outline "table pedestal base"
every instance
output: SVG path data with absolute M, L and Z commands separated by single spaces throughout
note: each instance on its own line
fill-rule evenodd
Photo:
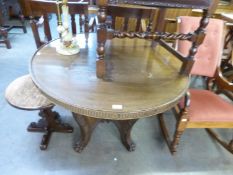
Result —
M 121 141 L 128 151 L 134 151 L 135 149 L 135 145 L 131 138 L 131 131 L 134 124 L 136 123 L 137 119 L 129 120 L 106 120 L 89 117 L 73 113 L 74 118 L 80 127 L 80 140 L 74 145 L 74 149 L 75 151 L 80 153 L 87 145 L 91 137 L 92 133 L 99 122 L 106 121 L 110 121 L 114 123 L 117 127 L 120 133 L 121 137 Z
M 40 110 L 39 115 L 39 116 L 43 117 L 36 123 L 37 122 L 33 122 L 28 126 L 27 130 L 30 132 L 43 132 L 45 133 L 42 138 L 40 146 L 41 151 L 42 150 L 46 150 L 48 146 L 49 142 L 52 132 L 73 133 L 73 127 L 72 127 L 68 124 L 62 122 L 58 113 L 51 110 L 51 108 L 47 108 L 49 109 L 44 109 Z

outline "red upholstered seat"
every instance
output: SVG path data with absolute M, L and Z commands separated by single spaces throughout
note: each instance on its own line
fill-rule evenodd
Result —
M 189 109 L 189 117 L 190 121 L 197 122 L 233 122 L 233 105 L 228 102 L 224 100 L 219 96 L 210 91 L 206 90 L 195 89 L 191 89 L 190 91 L 191 97 L 191 101 Z
M 222 53 L 222 49 L 223 41 L 223 27 L 215 27 L 218 26 L 223 26 L 224 21 L 217 19 L 211 19 L 206 29 L 207 31 L 207 35 L 202 45 L 198 48 L 198 52 L 195 56 L 195 63 L 192 69 L 191 74 L 204 76 L 213 77 L 216 71 L 216 67 L 220 64 L 220 60 Z M 225 101 L 220 97 L 212 92 L 205 90 L 195 90 L 190 90 L 191 96 L 191 105 L 189 109 L 190 121 L 200 121 L 198 122 L 205 121 L 233 121 L 233 105 Z M 179 30 L 183 33 L 187 33 L 189 31 L 193 31 L 197 28 L 200 18 L 194 17 L 180 17 L 181 23 Z M 191 47 L 191 43 L 187 41 L 179 41 L 178 45 L 178 49 L 183 55 L 188 55 L 189 49 Z
M 169 147 L 172 154 L 176 152 L 176 148 L 179 142 L 180 137 L 186 128 L 205 128 L 208 133 L 226 149 L 233 154 L 233 139 L 228 142 L 221 139 L 211 128 L 233 128 L 233 104 L 224 100 L 218 95 L 211 91 L 202 89 L 190 89 L 190 100 L 186 95 L 186 102 L 187 106 L 184 106 L 184 97 L 179 104 L 181 111 L 176 108 L 177 114 L 180 114 L 180 118 L 177 120 L 175 133 L 172 142 L 168 136 L 168 131 L 164 123 L 163 116 L 162 114 L 159 116 L 160 124 L 162 130 Z M 206 29 L 207 30 L 205 39 L 198 49 L 196 54 L 194 58 L 195 61 L 191 71 L 191 75 L 198 75 L 207 77 L 211 77 L 215 81 L 217 89 L 220 92 L 226 91 L 228 90 L 232 92 L 232 84 L 231 84 L 221 77 L 220 69 L 218 69 L 221 59 L 223 47 L 224 30 L 224 21 L 217 19 L 210 19 L 209 24 Z M 194 30 L 195 27 L 197 27 L 200 21 L 200 18 L 194 17 L 180 17 L 179 32 L 183 33 L 187 33 Z M 182 41 L 178 41 L 178 49 L 180 53 L 184 55 L 188 55 L 191 46 L 190 42 Z M 189 99 L 191 103 L 188 105 Z

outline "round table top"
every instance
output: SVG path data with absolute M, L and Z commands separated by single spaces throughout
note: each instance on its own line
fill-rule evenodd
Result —
M 51 101 L 68 109 L 75 113 L 91 117 L 106 119 L 121 120 L 133 119 L 151 116 L 166 111 L 178 103 L 188 89 L 189 81 L 189 77 L 181 75 L 179 73 L 181 62 L 159 45 L 155 48 L 150 47 L 152 42 L 140 39 L 115 39 L 106 42 L 106 54 L 105 58 L 106 72 L 106 76 L 102 79 L 96 78 L 96 34 L 90 34 L 88 43 L 85 43 L 85 36 L 80 34 L 77 38 L 79 42 L 80 49 L 80 53 L 70 56 L 66 56 L 56 53 L 56 46 L 60 40 L 55 40 L 40 48 L 35 54 L 32 59 L 30 68 L 32 79 L 39 88 Z

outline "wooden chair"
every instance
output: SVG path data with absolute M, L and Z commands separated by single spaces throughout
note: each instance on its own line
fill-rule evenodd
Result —
M 159 117 L 160 125 L 164 136 L 172 154 L 176 152 L 176 146 L 178 145 L 180 138 L 182 134 L 186 128 L 207 128 L 208 133 L 230 152 L 233 153 L 233 140 L 227 143 L 220 139 L 217 135 L 211 128 L 233 128 L 233 105 L 229 103 L 224 100 L 219 96 L 213 92 L 208 90 L 198 89 L 190 89 L 185 97 L 175 109 L 177 115 L 175 115 L 177 120 L 176 127 L 176 131 L 171 142 L 165 123 L 163 119 L 163 114 L 160 114 Z M 232 95 L 233 89 L 233 83 L 228 82 L 222 75 L 219 67 L 221 59 L 223 49 L 224 27 L 224 21 L 217 19 L 211 19 L 207 28 L 207 34 L 203 43 L 199 48 L 195 57 L 195 62 L 191 72 L 192 75 L 198 75 L 202 76 L 209 77 L 215 81 L 218 88 L 217 92 L 227 92 Z M 198 24 L 200 18 L 194 17 L 181 17 L 180 19 L 181 23 L 179 28 L 180 32 L 194 31 Z M 189 51 L 190 43 L 181 40 L 178 44 L 178 49 L 182 54 L 187 55 Z
M 108 18 L 106 22 L 107 24 L 109 29 L 118 30 L 116 31 L 135 32 L 150 31 L 153 30 L 146 27 L 151 26 L 152 26 L 153 18 L 154 17 L 156 13 L 156 9 L 150 9 L 152 8 L 134 6 L 120 5 L 109 5 L 108 8 L 107 12 Z M 150 22 L 150 25 L 146 25 L 149 24 Z
M 233 69 L 233 23 L 225 23 L 227 24 L 226 27 L 227 27 L 226 30 L 228 31 L 225 38 L 224 45 L 224 50 L 225 48 L 223 58 L 221 64 L 221 69 L 224 74 L 227 73 L 228 75 L 230 71 L 231 73 Z
M 106 68 L 104 58 L 105 49 L 104 46 L 107 39 L 119 38 L 123 38 L 127 37 L 132 38 L 136 38 L 149 39 L 153 41 L 153 47 L 158 43 L 176 56 L 182 63 L 180 71 L 181 74 L 189 74 L 191 69 L 194 62 L 193 59 L 198 47 L 202 42 L 205 36 L 204 28 L 208 25 L 208 18 L 210 14 L 211 10 L 208 10 L 218 1 L 200 0 L 191 0 L 189 1 L 183 0 L 130 0 L 97 0 L 97 4 L 99 8 L 98 17 L 99 24 L 97 30 L 97 41 L 98 43 L 97 54 L 96 71 L 97 77 L 102 78 L 105 76 Z M 145 31 L 147 32 L 139 31 L 133 32 L 125 31 L 107 30 L 107 15 L 110 10 L 111 6 L 121 4 L 138 5 L 147 6 L 147 8 L 153 8 L 157 7 L 160 8 L 157 17 L 157 23 L 155 27 L 155 31 Z M 203 16 L 200 22 L 199 28 L 198 26 L 194 33 L 171 33 L 163 32 L 165 23 L 164 19 L 165 17 L 165 8 L 196 8 L 203 9 Z M 185 57 L 180 54 L 166 43 L 163 39 L 173 39 L 188 40 L 193 43 L 190 47 L 189 55 Z M 148 29 L 151 28 L 151 23 L 149 23 Z M 134 12 L 132 8 L 132 14 Z
M 25 22 L 24 17 L 21 13 L 20 9 L 19 8 L 19 4 L 15 3 L 10 3 L 9 1 L 1 0 L 0 3 L 0 36 L 2 36 L 2 39 L 0 39 L 0 43 L 4 43 L 6 45 L 7 49 L 10 49 L 11 47 L 10 41 L 8 38 L 8 32 L 13 29 L 16 28 L 21 28 L 25 34 L 27 32 Z M 16 11 L 17 12 L 14 12 L 18 14 L 13 14 L 12 10 Z M 14 18 L 15 18 L 14 22 L 10 20 Z M 15 24 L 18 23 L 20 24 Z M 15 9 L 16 7 L 16 10 Z
M 51 135 L 54 132 L 58 132 L 69 133 L 73 132 L 73 128 L 70 125 L 62 123 L 60 119 L 59 115 L 57 112 L 53 112 L 52 109 L 54 105 L 43 95 L 35 85 L 32 80 L 30 75 L 27 75 L 20 77 L 13 81 L 7 88 L 5 93 L 5 97 L 9 104 L 19 109 L 26 110 L 39 110 L 39 116 L 42 117 L 37 123 L 33 122 L 28 126 L 27 130 L 31 132 L 44 132 L 40 146 L 40 149 L 43 150 L 47 149 Z
M 57 16 L 57 6 L 56 1 L 33 0 L 32 0 L 28 2 L 30 6 L 30 7 L 31 20 L 30 21 L 32 30 L 36 44 L 37 48 L 38 48 L 42 45 L 52 40 L 52 38 L 49 21 L 48 15 L 51 14 L 56 14 Z M 71 25 L 72 33 L 75 35 L 77 33 L 76 26 L 75 15 L 79 15 L 79 18 L 80 32 L 83 32 L 82 27 L 84 24 L 84 29 L 86 40 L 87 42 L 88 38 L 89 29 L 88 14 L 88 2 L 68 2 L 69 10 L 69 12 L 71 16 Z M 38 28 L 43 25 L 44 28 L 45 40 L 41 40 Z M 42 19 L 41 17 L 39 21 L 34 18 L 39 15 L 42 15 Z M 83 21 L 82 16 L 84 16 L 84 20 Z

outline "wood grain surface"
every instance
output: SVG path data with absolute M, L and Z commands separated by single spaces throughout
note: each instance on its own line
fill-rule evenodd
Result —
M 85 43 L 84 35 L 77 35 L 80 47 L 80 54 L 69 56 L 58 55 L 55 48 L 60 40 L 54 40 L 40 49 L 35 54 L 31 61 L 30 71 L 33 79 L 36 84 L 50 100 L 78 114 L 98 118 L 117 120 L 122 120 L 133 119 L 151 116 L 165 111 L 175 105 L 187 90 L 189 83 L 189 77 L 180 75 L 179 73 L 181 62 L 161 47 L 151 48 L 151 42 L 139 39 L 114 39 L 106 42 L 106 75 L 103 80 L 96 77 L 96 34 L 91 34 L 88 43 Z
M 7 88 L 5 93 L 5 97 L 8 102 L 14 107 L 26 110 L 36 110 L 46 108 L 54 106 L 53 105 L 40 91 L 35 85 L 32 80 L 30 75 L 26 75 L 21 77 L 20 77 L 13 81 Z

